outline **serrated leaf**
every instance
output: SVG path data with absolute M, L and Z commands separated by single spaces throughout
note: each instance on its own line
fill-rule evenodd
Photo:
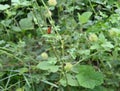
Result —
M 82 24 L 87 23 L 92 14 L 92 12 L 85 12 L 81 15 L 78 13 L 79 22 Z
M 91 66 L 85 65 L 81 65 L 79 68 L 79 72 L 76 76 L 77 79 L 81 87 L 82 86 L 83 87 L 92 89 L 96 86 L 98 86 L 102 84 L 103 82 L 103 74 L 99 72 L 95 72 L 94 68 Z
M 32 20 L 28 18 L 24 18 L 25 19 L 21 19 L 19 22 L 20 26 L 22 30 L 29 30 L 34 29 L 34 23 L 33 25 Z

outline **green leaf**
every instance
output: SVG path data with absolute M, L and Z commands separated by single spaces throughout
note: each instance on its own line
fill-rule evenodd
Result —
M 107 89 L 101 86 L 98 86 L 93 89 L 87 91 L 107 91 Z
M 20 76 L 21 75 L 25 73 L 26 72 L 28 72 L 28 68 L 21 68 L 19 71 Z
M 16 91 L 24 91 L 24 88 L 17 88 Z
M 84 55 L 90 55 L 90 50 L 88 49 L 84 49 L 86 50 L 79 50 L 79 54 Z
M 68 50 L 69 53 L 74 60 L 76 58 L 76 54 L 75 51 L 76 53 L 76 48 L 72 48 Z
M 3 66 L 0 62 L 0 70 L 1 68 L 2 70 Z
M 49 34 L 44 34 L 42 37 L 49 39 L 47 38 L 52 39 L 60 40 L 61 38 L 61 36 L 53 34 L 47 35 Z
M 16 5 L 20 4 L 20 1 L 18 0 L 11 0 L 12 4 L 12 5 Z
M 100 45 L 106 49 L 107 48 L 114 48 L 114 46 L 115 45 L 111 44 L 111 42 L 106 42 Z
M 47 70 L 51 72 L 57 72 L 59 68 L 59 66 L 57 66 L 48 62 L 49 61 L 42 61 L 44 62 L 40 62 L 37 66 L 37 68 L 41 69 L 42 70 Z
M 93 43 L 95 44 L 91 46 L 90 47 L 91 50 L 97 49 L 100 49 L 102 47 L 98 44 Z
M 102 12 L 100 11 L 99 10 L 100 15 L 105 18 L 109 17 L 108 16 Z
M 65 77 L 61 78 L 63 79 L 59 79 L 61 80 L 59 81 L 61 85 L 65 87 L 66 85 L 67 87 L 67 85 Z
M 0 45 L 5 44 L 5 41 L 4 40 L 0 40 Z
M 68 85 L 73 86 L 79 86 L 78 82 L 75 77 L 75 76 L 70 74 L 66 74 L 68 82 Z
M 61 78 L 59 82 L 60 82 L 62 86 L 68 86 L 66 85 L 75 86 L 79 86 L 79 84 L 77 80 L 74 75 L 67 73 L 65 78 L 65 76 Z
M 34 26 L 32 20 L 28 18 L 23 18 L 25 19 L 21 19 L 19 22 L 20 26 L 22 30 L 29 30 L 34 29 Z
M 21 31 L 20 27 L 14 26 L 12 26 L 12 30 L 16 32 L 20 32 Z
M 92 14 L 92 12 L 85 12 L 81 15 L 78 13 L 79 22 L 82 24 L 87 23 Z
M 107 40 L 102 32 L 101 34 L 100 32 L 99 36 L 99 40 L 104 43 L 104 42 L 108 41 Z
M 6 73 L 4 72 L 0 72 L 0 78 Z M 0 67 L 0 69 L 1 69 L 1 68 Z M 2 79 L 1 78 L 1 80 L 2 80 Z
M 98 4 L 102 4 L 101 5 L 105 3 L 106 2 L 102 2 L 105 0 L 92 0 L 90 1 L 94 2 Z
M 71 71 L 75 73 L 79 73 L 79 70 L 80 64 L 76 64 L 78 65 L 73 65 L 73 66 L 71 70 Z
M 48 63 L 52 64 L 56 64 L 57 62 L 57 58 L 55 57 L 49 57 L 48 59 Z
M 79 68 L 79 72 L 76 76 L 77 79 L 81 87 L 82 86 L 83 87 L 92 89 L 96 86 L 98 86 L 102 84 L 103 82 L 103 74 L 99 72 L 95 72 L 94 68 L 91 66 L 85 65 L 81 65 Z
M 10 6 L 7 4 L 4 5 L 0 4 L 0 10 L 4 10 L 9 8 Z
M 67 26 L 66 25 L 67 29 L 70 29 L 70 31 L 74 30 L 77 25 L 77 23 L 74 18 L 75 17 L 68 17 L 65 19 L 65 24 L 66 22 Z M 70 26 L 72 27 L 69 27 Z

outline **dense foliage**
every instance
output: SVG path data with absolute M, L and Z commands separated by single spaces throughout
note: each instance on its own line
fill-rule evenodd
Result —
M 120 49 L 120 1 L 114 0 L 0 0 L 0 91 L 120 91 L 120 55 L 119 57 Z

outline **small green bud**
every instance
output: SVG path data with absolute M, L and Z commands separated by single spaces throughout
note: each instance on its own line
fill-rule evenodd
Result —
M 51 6 L 56 6 L 57 2 L 56 0 L 48 0 L 48 4 Z
M 89 36 L 89 40 L 92 42 L 95 42 L 99 39 L 98 38 L 96 34 L 90 34 Z
M 111 28 L 109 31 L 109 33 L 111 37 L 118 36 L 120 34 L 120 30 L 119 30 L 116 28 Z
M 46 52 L 42 52 L 44 53 L 41 53 L 41 56 L 43 60 L 47 60 L 48 58 L 48 54 Z
M 65 63 L 64 69 L 67 71 L 70 71 L 72 69 L 73 65 L 70 63 Z

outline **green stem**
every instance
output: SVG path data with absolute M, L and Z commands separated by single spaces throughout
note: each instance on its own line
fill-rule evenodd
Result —
M 96 16 L 97 14 L 91 2 L 91 0 L 88 0 L 90 5 L 92 9 L 95 14 Z
M 11 78 L 10 75 L 11 77 L 12 72 L 11 70 L 9 77 L 8 75 L 8 77 L 7 84 L 6 82 L 5 88 L 5 90 L 8 86 L 10 82 Z
M 33 13 L 36 19 L 40 30 L 42 34 L 43 34 L 43 33 L 40 26 L 40 21 L 39 23 L 38 18 L 35 11 L 35 10 L 33 6 L 34 11 L 33 9 Z M 38 8 L 39 6 L 36 0 L 35 0 L 35 4 Z
M 64 40 L 61 40 L 61 45 L 62 51 L 62 55 L 64 58 Z
M 50 22 L 54 20 L 52 19 L 51 15 L 48 19 L 51 24 L 53 27 L 54 29 L 55 27 L 54 23 Z M 41 0 L 45 8 L 49 11 L 49 9 L 43 0 Z M 58 36 L 60 36 L 59 32 L 56 30 L 54 31 L 56 32 Z
M 53 43 L 50 43 L 54 52 L 56 57 L 59 62 L 60 60 L 60 58 L 58 57 L 55 47 L 51 44 Z
M 68 84 L 68 80 L 66 75 L 66 71 L 64 69 L 64 60 L 60 61 L 62 62 L 62 70 L 64 73 L 64 75 L 66 79 L 66 83 Z M 64 56 L 64 42 L 61 38 L 61 44 L 62 52 L 62 56 Z M 47 6 L 43 0 L 41 0 L 44 6 L 47 10 L 49 10 Z M 55 31 L 59 37 L 60 36 L 62 38 L 58 31 L 55 29 Z M 50 21 L 53 21 L 52 17 L 51 16 L 47 19 Z M 54 46 L 52 46 L 57 57 L 58 58 L 57 54 L 54 48 Z M 52 23 L 50 22 L 53 27 L 54 29 L 55 27 L 54 23 Z M 51 45 L 52 45 L 52 44 L 51 43 Z
M 94 53 L 89 56 L 84 58 L 80 60 L 76 63 L 75 62 L 74 66 L 87 59 L 97 54 L 98 53 L 100 52 L 98 51 Z
M 63 72 L 66 80 L 66 84 L 68 85 L 68 81 L 66 72 L 64 68 L 64 66 L 65 60 L 62 60 L 62 67 L 63 65 L 62 69 L 63 67 Z M 64 40 L 61 40 L 61 45 L 62 53 L 62 57 L 66 56 L 64 54 Z M 69 86 L 67 86 L 67 87 L 68 91 L 69 91 Z

